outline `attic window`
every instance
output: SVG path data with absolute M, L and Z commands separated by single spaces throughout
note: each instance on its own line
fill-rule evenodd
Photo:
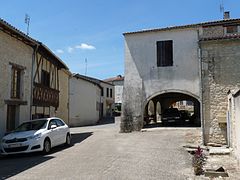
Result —
M 238 26 L 236 25 L 234 26 L 227 26 L 226 28 L 226 32 L 227 34 L 238 33 Z

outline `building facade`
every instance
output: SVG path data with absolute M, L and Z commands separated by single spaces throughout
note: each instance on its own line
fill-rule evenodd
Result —
M 0 137 L 7 131 L 11 131 L 18 125 L 24 121 L 36 118 L 52 116 L 56 115 L 56 111 L 59 106 L 59 94 L 60 90 L 59 81 L 59 72 L 63 69 L 68 69 L 66 65 L 57 57 L 42 43 L 31 38 L 1 19 L 0 20 L 0 60 L 1 75 L 0 106 Z
M 224 20 L 195 24 L 140 31 L 134 32 L 124 33 L 125 41 L 125 75 L 123 105 L 123 114 L 121 122 L 121 132 L 127 132 L 142 129 L 149 101 L 152 101 L 155 106 L 160 105 L 161 110 L 168 108 L 174 103 L 180 101 L 191 101 L 193 105 L 195 119 L 195 123 L 201 123 L 204 143 L 211 143 L 228 144 L 228 138 L 227 109 L 228 105 L 227 94 L 229 90 L 236 88 L 240 86 L 240 74 L 238 70 L 240 65 L 238 61 L 240 57 L 239 53 L 240 43 L 239 35 L 240 19 L 224 19 Z
M 97 83 L 96 82 L 86 78 L 86 76 L 78 75 L 80 74 L 74 74 L 70 79 L 69 103 L 70 112 L 70 114 L 69 112 L 70 118 L 69 122 L 70 126 L 78 126 L 91 125 L 95 124 L 100 120 L 102 115 L 101 104 L 101 99 L 102 99 L 101 95 L 102 87 Z
M 110 83 L 114 85 L 114 93 L 115 91 L 114 96 L 114 116 L 120 116 L 122 111 L 122 106 L 123 94 L 124 78 L 123 76 L 119 75 L 118 76 L 106 79 L 103 81 Z
M 33 51 L 32 47 L 19 40 L 12 36 L 6 33 L 2 30 L 0 30 L 0 70 L 1 74 L 0 79 L 0 115 L 0 138 L 6 131 L 10 131 L 13 129 L 19 124 L 21 120 L 26 120 L 30 119 L 30 109 L 31 105 L 30 101 L 31 89 L 31 83 L 32 59 Z
M 106 82 L 113 84 L 114 86 L 115 95 L 114 96 L 115 98 L 114 103 L 117 104 L 122 104 L 123 94 L 124 78 L 123 76 L 119 75 L 116 77 L 110 78 L 103 80 Z

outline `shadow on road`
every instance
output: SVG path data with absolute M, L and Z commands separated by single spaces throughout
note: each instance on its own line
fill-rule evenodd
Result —
M 71 134 L 71 145 L 73 146 L 78 143 L 80 143 L 92 135 L 93 135 L 93 132 L 87 132 L 83 133 L 79 133 Z
M 184 123 L 167 123 L 163 125 L 162 123 L 154 123 L 145 125 L 144 128 L 150 128 L 165 127 L 176 127 L 180 128 L 193 127 L 202 127 L 198 124 L 194 124 L 186 122 Z
M 112 124 L 116 123 L 115 122 L 115 118 L 113 117 L 107 117 L 105 118 L 100 120 L 97 124 L 98 125 Z
M 54 154 L 58 152 L 71 147 L 67 147 L 62 145 L 57 147 L 56 147 L 51 150 L 50 154 L 46 155 L 44 155 L 40 152 L 24 154 L 19 154 L 7 156 L 0 156 L 0 179 L 6 179 L 18 174 L 35 166 L 46 162 L 54 158 L 57 158 L 56 154 L 55 156 Z M 73 146 L 79 143 L 80 143 L 89 137 L 94 133 L 91 132 L 88 132 L 84 133 L 80 133 L 72 134 L 71 146 Z

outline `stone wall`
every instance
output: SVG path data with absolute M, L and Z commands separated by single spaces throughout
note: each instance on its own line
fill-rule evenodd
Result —
M 222 26 L 212 26 L 208 27 L 202 27 L 202 31 L 201 38 L 209 38 L 218 37 L 222 37 L 224 34 L 224 27 Z
M 205 143 L 211 142 L 223 144 L 227 144 L 227 117 L 228 95 L 228 91 L 235 88 L 240 87 L 240 70 L 239 72 L 240 65 L 239 61 L 240 55 L 240 40 L 216 40 L 214 41 L 207 41 L 201 42 L 202 56 L 202 71 L 203 93 L 203 108 L 205 139 Z
M 21 95 L 20 101 L 26 101 L 28 105 L 21 105 L 17 108 L 18 110 L 16 120 L 16 126 L 23 121 L 30 120 L 30 103 L 31 85 L 31 81 L 32 59 L 33 49 L 29 46 L 25 44 L 21 41 L 5 33 L 0 30 L 0 83 L 0 138 L 6 130 L 7 110 L 7 105 L 4 100 L 11 100 L 11 83 L 12 65 L 10 64 L 15 64 L 20 66 L 24 68 L 21 77 Z

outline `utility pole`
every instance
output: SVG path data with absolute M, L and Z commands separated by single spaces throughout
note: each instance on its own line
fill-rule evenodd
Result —
M 27 14 L 25 14 L 25 22 L 27 25 L 27 35 L 29 35 L 29 28 L 30 20 L 30 16 Z

